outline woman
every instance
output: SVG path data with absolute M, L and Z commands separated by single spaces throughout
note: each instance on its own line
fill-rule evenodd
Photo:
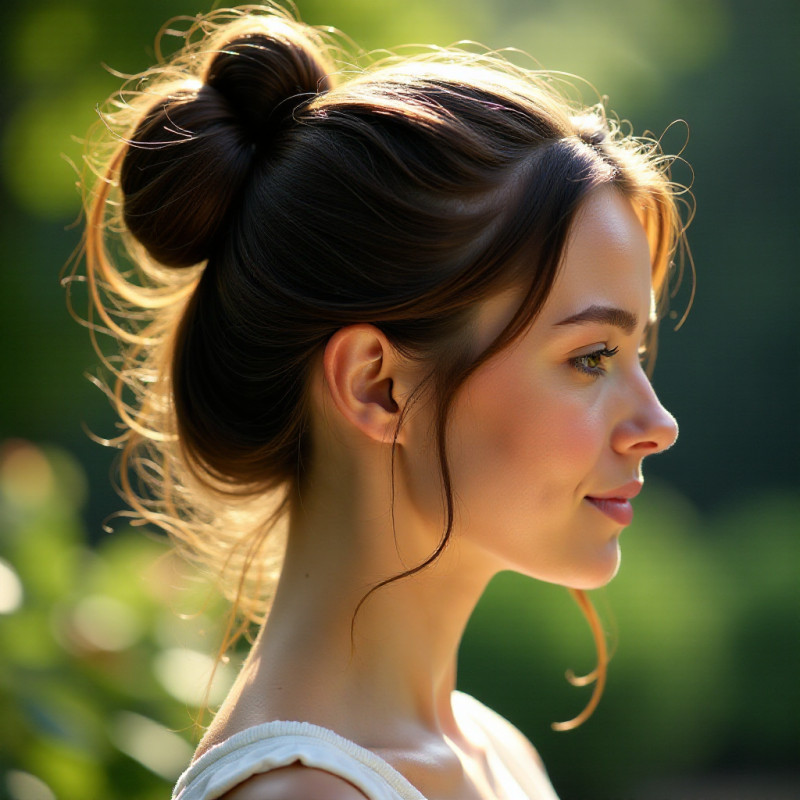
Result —
M 178 56 L 145 75 L 104 127 L 122 131 L 89 199 L 85 261 L 96 313 L 125 347 L 122 363 L 107 360 L 117 377 L 115 401 L 125 423 L 122 483 L 138 516 L 166 528 L 190 558 L 214 566 L 230 588 L 239 620 L 264 622 L 242 671 L 175 790 L 175 797 L 238 800 L 556 797 L 539 758 L 522 734 L 479 702 L 455 691 L 455 652 L 469 616 L 491 576 L 508 568 L 570 588 L 592 623 L 598 646 L 595 695 L 571 728 L 590 715 L 603 688 L 606 655 L 600 627 L 583 591 L 609 582 L 619 565 L 618 534 L 630 522 L 644 457 L 670 447 L 677 435 L 675 421 L 657 400 L 640 360 L 653 335 L 680 229 L 674 192 L 655 147 L 622 135 L 599 108 L 577 108 L 560 97 L 551 79 L 475 54 L 441 51 L 348 75 L 328 61 L 331 49 L 321 34 L 269 7 L 199 19 Z M 273 597 L 273 564 L 286 551 Z M 108 245 L 119 234 L 125 250 Z

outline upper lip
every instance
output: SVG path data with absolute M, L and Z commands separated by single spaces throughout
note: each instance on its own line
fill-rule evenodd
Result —
M 604 493 L 598 493 L 587 496 L 594 499 L 632 499 L 638 495 L 642 488 L 643 482 L 639 480 L 633 480 L 617 488 Z

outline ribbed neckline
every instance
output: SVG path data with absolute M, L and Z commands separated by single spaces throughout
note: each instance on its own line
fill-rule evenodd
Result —
M 199 775 L 230 754 L 243 748 L 271 738 L 289 736 L 305 738 L 317 741 L 322 741 L 337 748 L 380 776 L 406 800 L 425 800 L 424 796 L 400 773 L 375 753 L 349 740 L 329 729 L 308 722 L 292 721 L 272 721 L 247 728 L 233 735 L 224 741 L 212 747 L 199 758 L 181 775 L 176 786 L 176 792 L 183 789 L 199 777 Z

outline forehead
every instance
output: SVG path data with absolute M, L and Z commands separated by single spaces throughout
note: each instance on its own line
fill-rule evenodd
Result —
M 635 315 L 644 322 L 652 318 L 655 312 L 649 244 L 644 229 L 629 200 L 613 187 L 602 187 L 586 198 L 573 221 L 560 268 L 552 289 L 533 326 L 538 329 L 552 326 L 592 306 L 621 308 Z M 485 301 L 479 310 L 476 321 L 476 331 L 479 347 L 487 347 L 508 323 L 521 302 L 523 291 L 517 287 L 503 292 Z
M 644 229 L 629 200 L 612 187 L 605 187 L 590 195 L 579 210 L 571 229 L 559 274 L 542 314 L 576 314 L 576 305 L 610 305 L 629 310 L 646 319 L 650 316 L 653 298 L 650 248 Z

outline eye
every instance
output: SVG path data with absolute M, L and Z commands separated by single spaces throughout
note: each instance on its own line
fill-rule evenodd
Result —
M 570 359 L 570 364 L 576 369 L 593 377 L 596 377 L 606 372 L 605 360 L 612 357 L 617 354 L 619 347 L 615 347 L 611 349 L 604 347 L 597 350 Z

